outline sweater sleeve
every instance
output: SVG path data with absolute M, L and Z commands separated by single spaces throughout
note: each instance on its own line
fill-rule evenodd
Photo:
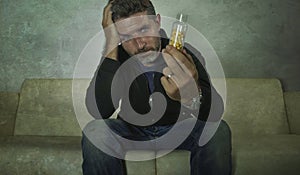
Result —
M 191 45 L 187 44 L 186 46 L 188 50 L 188 53 L 192 55 L 194 63 L 195 63 L 198 73 L 199 76 L 198 81 L 199 84 L 202 92 L 202 97 L 201 104 L 200 108 L 198 112 L 198 119 L 204 121 L 208 121 L 212 122 L 220 120 L 223 114 L 224 110 L 224 105 L 223 101 L 221 97 L 214 87 L 211 84 L 211 82 L 208 74 L 205 67 L 205 63 L 204 59 L 199 51 L 192 47 Z
M 115 101 L 117 105 L 121 97 L 120 94 L 114 94 L 115 99 L 113 99 L 111 95 L 112 91 L 112 82 L 115 74 L 120 66 L 120 62 L 108 58 L 104 58 L 103 60 L 98 67 L 91 81 L 86 93 L 86 106 L 88 110 L 88 111 L 94 118 L 99 119 L 105 119 L 110 117 L 116 109 L 113 104 L 113 100 L 115 100 Z

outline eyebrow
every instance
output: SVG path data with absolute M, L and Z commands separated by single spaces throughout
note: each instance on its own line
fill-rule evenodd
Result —
M 151 28 L 149 26 L 151 25 L 149 24 L 145 24 L 133 32 L 131 33 L 136 33 L 134 32 L 139 31 L 146 28 Z M 124 37 L 132 35 L 130 34 L 123 34 L 119 33 L 120 36 L 124 36 Z

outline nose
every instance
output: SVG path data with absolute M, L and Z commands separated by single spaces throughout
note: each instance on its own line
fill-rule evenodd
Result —
M 143 38 L 139 37 L 138 37 L 134 39 L 136 40 L 135 41 L 137 46 L 139 50 L 143 49 L 145 46 L 145 41 L 144 43 Z

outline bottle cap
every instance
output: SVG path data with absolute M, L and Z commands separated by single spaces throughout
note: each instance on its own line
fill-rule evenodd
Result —
M 188 15 L 182 13 L 178 13 L 177 15 L 177 19 L 181 22 L 187 22 Z

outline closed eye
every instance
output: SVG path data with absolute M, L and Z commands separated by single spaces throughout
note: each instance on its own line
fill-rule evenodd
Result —
M 122 41 L 126 41 L 130 39 L 130 35 L 120 35 L 120 40 Z
M 143 27 L 140 31 L 141 33 L 145 33 L 149 31 L 149 27 Z

